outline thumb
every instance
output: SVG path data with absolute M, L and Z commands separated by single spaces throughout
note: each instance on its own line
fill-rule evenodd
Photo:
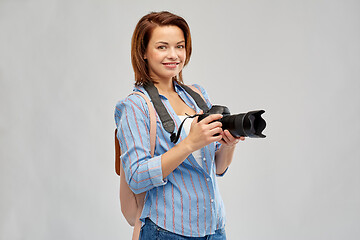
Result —
M 199 116 L 197 116 L 194 118 L 194 122 L 193 120 L 192 125 L 198 122 L 198 120 Z M 201 115 L 202 113 L 203 115 L 203 110 L 200 110 L 197 114 Z
M 200 116 L 196 116 L 193 121 L 192 120 L 191 126 L 196 125 L 194 124 L 198 123 L 198 117 Z

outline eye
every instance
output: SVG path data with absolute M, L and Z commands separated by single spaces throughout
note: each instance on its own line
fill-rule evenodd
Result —
M 156 48 L 162 50 L 166 49 L 166 47 L 167 46 L 161 45 Z
M 186 47 L 183 45 L 178 45 L 177 48 L 182 49 Z

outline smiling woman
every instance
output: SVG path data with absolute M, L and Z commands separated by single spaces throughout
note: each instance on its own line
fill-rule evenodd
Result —
M 179 83 L 183 83 L 182 76 L 182 68 L 189 62 L 192 50 L 191 36 L 189 27 L 185 20 L 181 17 L 168 12 L 161 12 L 159 13 L 151 13 L 142 17 L 135 28 L 132 38 L 132 45 L 131 52 L 133 69 L 134 69 L 136 85 L 143 85 L 144 83 L 153 81 L 149 73 L 149 69 L 147 61 L 145 60 L 146 52 L 153 47 L 158 47 L 160 51 L 162 49 L 168 49 L 169 44 L 174 44 L 177 38 L 180 42 L 176 42 L 176 47 L 184 50 L 185 54 L 179 74 L 174 76 L 171 78 Z M 165 38 L 161 39 L 159 38 L 156 42 L 154 36 L 155 34 Z M 175 38 L 169 38 L 168 34 L 175 34 Z M 156 46 L 151 46 L 150 40 L 157 44 Z M 181 32 L 178 32 L 180 28 Z
M 162 27 L 156 27 L 153 31 L 145 53 L 144 58 L 147 62 L 149 70 L 149 74 L 151 78 L 154 82 L 158 82 L 162 79 L 170 79 L 174 76 L 177 76 L 182 69 L 183 68 L 186 57 L 184 34 L 180 28 L 176 26 L 164 26 Z
M 220 121 L 215 121 L 223 117 L 219 114 L 213 114 L 198 122 L 198 116 L 190 124 L 186 124 L 181 134 L 177 144 L 171 141 L 167 127 L 168 123 L 156 122 L 156 136 L 154 156 L 150 144 L 150 114 L 145 99 L 133 93 L 116 105 L 115 118 L 118 131 L 117 136 L 122 151 L 121 162 L 122 176 L 120 194 L 123 213 L 127 219 L 135 219 L 135 225 L 133 239 L 151 239 L 219 239 L 226 239 L 225 230 L 225 214 L 224 205 L 219 192 L 216 176 L 223 176 L 231 162 L 235 147 L 240 138 L 235 138 L 226 130 L 222 130 Z M 141 18 L 135 29 L 132 39 L 132 60 L 135 76 L 135 86 L 134 91 L 143 93 L 147 97 L 152 99 L 152 103 L 156 106 L 161 105 L 172 123 L 179 129 L 183 116 L 196 114 L 201 112 L 203 107 L 211 108 L 210 100 L 205 90 L 198 85 L 192 86 L 203 98 L 183 84 L 182 73 L 183 67 L 189 62 L 191 53 L 191 38 L 189 28 L 185 20 L 178 16 L 168 12 L 153 12 Z M 158 112 L 158 117 L 163 121 L 162 115 Z

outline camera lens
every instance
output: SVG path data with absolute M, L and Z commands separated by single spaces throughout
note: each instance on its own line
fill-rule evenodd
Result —
M 242 113 L 235 115 L 231 115 L 225 116 L 220 120 L 223 124 L 222 128 L 228 130 L 235 137 L 240 137 L 240 136 L 256 138 L 263 138 L 267 137 L 261 133 L 266 128 L 266 121 L 260 116 L 266 111 L 262 110 L 257 111 L 253 111 L 246 113 Z

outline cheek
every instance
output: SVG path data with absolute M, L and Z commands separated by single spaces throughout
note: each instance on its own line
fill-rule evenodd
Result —
M 159 54 L 153 53 L 150 55 L 150 60 L 154 62 L 157 62 L 158 61 L 160 57 L 159 58 Z
M 151 51 L 151 50 L 147 52 L 147 54 L 148 60 L 152 61 L 156 61 L 154 62 L 161 60 L 162 58 L 162 53 L 157 51 Z
M 180 54 L 179 55 L 179 56 L 184 64 L 185 60 L 186 60 L 186 52 L 185 51 Z

